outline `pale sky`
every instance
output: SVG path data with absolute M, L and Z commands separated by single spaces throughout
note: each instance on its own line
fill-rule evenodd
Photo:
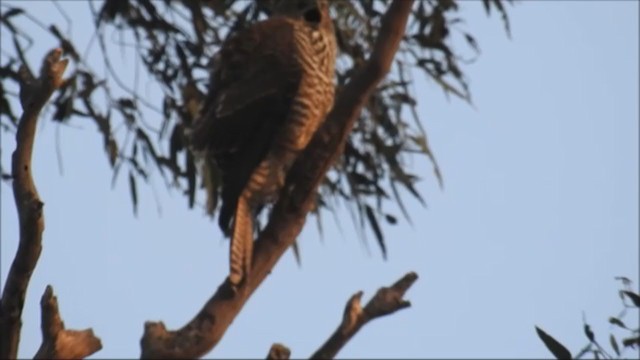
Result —
M 324 238 L 320 241 L 314 220 L 310 221 L 300 237 L 303 265 L 298 268 L 291 253 L 286 254 L 238 316 L 210 357 L 265 357 L 272 342 L 282 342 L 292 349 L 292 358 L 308 357 L 338 326 L 346 300 L 357 290 L 364 290 L 364 302 L 382 285 L 388 285 L 408 271 L 416 271 L 421 277 L 406 295 L 414 306 L 366 325 L 338 356 L 342 357 L 475 358 L 536 358 L 552 356 L 535 334 L 534 325 L 540 326 L 575 353 L 587 342 L 582 330 L 583 312 L 601 342 L 607 345 L 609 333 L 622 334 L 606 321 L 622 309 L 614 276 L 627 276 L 637 283 L 639 262 L 638 229 L 638 78 L 638 1 L 606 1 L 522 2 L 509 9 L 513 35 L 509 41 L 496 14 L 488 20 L 479 1 L 463 1 L 461 14 L 483 50 L 478 62 L 464 67 L 471 84 L 475 109 L 457 100 L 447 101 L 437 86 L 420 77 L 417 86 L 419 109 L 444 177 L 444 190 L 439 189 L 426 159 L 416 159 L 411 170 L 425 179 L 418 185 L 428 204 L 428 209 L 406 196 L 414 225 L 401 221 L 399 226 L 385 228 L 389 257 L 385 263 L 372 240 L 369 254 L 358 239 L 345 209 L 338 213 L 342 231 L 325 215 Z M 95 124 L 75 118 L 69 126 L 57 126 L 46 117 L 39 126 L 33 164 L 35 181 L 45 205 L 45 228 L 42 253 L 27 294 L 20 357 L 32 357 L 41 342 L 39 299 L 47 283 L 54 287 L 66 327 L 77 329 L 92 327 L 105 346 L 93 358 L 136 357 L 146 320 L 163 320 L 170 330 L 181 327 L 197 313 L 227 274 L 228 243 L 201 209 L 188 210 L 185 198 L 176 191 L 167 191 L 159 176 L 154 177 L 153 188 L 138 184 L 140 207 L 137 219 L 133 217 L 125 173 L 111 189 L 111 174 Z M 18 242 L 17 217 L 9 183 L 1 183 L 1 278 L 4 282 Z M 60 2 L 74 22 L 69 32 L 85 45 L 92 31 L 87 4 L 79 2 Z M 66 23 L 50 2 L 2 1 L 26 8 L 67 32 Z M 56 42 L 50 35 L 38 35 L 27 55 L 34 67 Z M 7 169 L 14 146 L 13 135 L 2 132 L 2 165 Z M 132 79 L 133 54 L 128 52 L 121 69 L 124 79 Z M 140 87 L 145 95 L 160 102 L 160 90 L 151 82 Z M 62 148 L 64 174 L 60 174 L 55 146 Z M 637 327 L 638 311 L 629 313 L 624 321 Z M 101 61 L 96 48 L 89 61 Z

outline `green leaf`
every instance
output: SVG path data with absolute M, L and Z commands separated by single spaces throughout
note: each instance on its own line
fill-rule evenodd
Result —
M 622 342 L 624 347 L 631 347 L 640 346 L 640 336 L 636 336 L 638 337 L 622 339 L 624 340 Z
M 137 187 L 135 178 L 132 172 L 130 172 L 129 175 L 129 179 L 130 191 L 133 207 L 134 215 L 138 216 L 137 215 L 137 206 L 138 202 L 137 193 Z
M 188 187 L 187 188 L 187 192 L 188 198 L 189 208 L 193 208 L 195 202 L 196 180 L 196 175 L 197 171 L 194 158 L 191 152 L 187 151 L 186 156 L 187 169 L 186 170 Z
M 567 348 L 559 342 L 545 332 L 541 329 L 536 326 L 535 328 L 538 335 L 545 345 L 554 356 L 558 359 L 572 359 L 571 354 Z
M 622 328 L 627 328 L 623 322 L 619 319 L 615 317 L 610 317 L 609 319 L 609 323 L 616 325 Z
M 464 36 L 468 44 L 478 53 L 480 52 L 480 49 L 477 42 L 474 37 L 470 34 L 468 33 L 464 33 Z
M 584 330 L 585 334 L 591 343 L 595 342 L 595 336 L 593 332 L 588 324 L 585 324 L 584 326 Z
M 119 151 L 118 146 L 114 138 L 110 136 L 105 146 L 105 150 L 106 150 L 108 156 L 109 162 L 112 168 L 115 166 Z
M 615 338 L 613 334 L 610 334 L 610 339 L 609 337 L 610 343 L 613 349 L 618 356 L 620 356 L 620 352 L 619 347 Z
M 379 225 L 376 217 L 372 209 L 369 205 L 365 205 L 365 212 L 368 220 L 376 237 L 379 246 L 382 252 L 383 257 L 386 261 L 387 257 L 387 251 L 382 231 Z
M 490 0 L 482 0 L 485 11 L 488 16 L 491 14 L 491 9 Z
M 392 181 L 390 184 L 393 193 L 397 203 L 400 208 L 402 213 L 405 218 L 409 223 L 410 224 L 412 224 L 412 221 L 399 193 L 397 188 L 395 184 L 396 183 Z
M 622 276 L 618 276 L 613 279 L 621 281 L 624 284 L 622 285 L 629 286 L 631 284 L 631 280 L 629 278 Z
M 218 170 L 211 157 L 206 157 L 203 162 L 203 184 L 205 188 L 206 198 L 206 212 L 209 216 L 213 216 L 218 205 L 219 197 L 218 189 L 221 182 L 221 175 Z M 187 176 L 192 176 L 191 174 L 187 174 Z
M 291 247 L 293 252 L 294 257 L 299 268 L 300 266 L 301 268 L 301 256 L 299 246 L 297 240 L 295 240 Z
M 592 351 L 593 344 L 592 343 L 588 343 L 585 347 L 578 352 L 574 357 L 574 359 L 581 359 L 587 353 Z
M 169 145 L 169 157 L 172 164 L 177 165 L 177 154 L 184 149 L 184 145 L 182 131 L 183 133 L 183 128 L 181 124 L 174 125 L 174 127 L 170 136 Z
M 636 307 L 640 308 L 640 295 L 634 293 L 629 291 L 623 291 L 621 292 L 629 298 L 630 298 L 634 305 Z
M 3 22 L 11 17 L 24 13 L 24 10 L 20 8 L 10 8 L 9 10 L 5 11 L 1 14 L 0 21 L 4 21 Z
M 392 225 L 395 225 L 397 222 L 397 218 L 394 216 L 390 214 L 385 214 L 385 217 L 388 223 Z

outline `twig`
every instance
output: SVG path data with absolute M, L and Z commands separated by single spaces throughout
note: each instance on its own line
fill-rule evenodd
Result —
M 13 191 L 18 214 L 20 231 L 19 245 L 4 287 L 0 309 L 0 358 L 16 358 L 22 322 L 21 317 L 27 287 L 42 249 L 42 233 L 44 228 L 43 203 L 39 197 L 32 177 L 31 164 L 36 127 L 40 112 L 53 93 L 63 82 L 62 77 L 68 62 L 67 58 L 61 60 L 62 50 L 58 48 L 51 51 L 44 59 L 39 77 L 35 78 L 24 64 L 20 69 L 20 100 L 24 111 L 20 120 L 16 136 L 16 148 L 12 156 Z
M 362 291 L 358 292 L 351 297 L 345 308 L 342 321 L 330 338 L 310 357 L 313 359 L 333 359 L 336 355 L 353 336 L 366 324 L 370 321 L 379 317 L 385 316 L 410 306 L 410 302 L 403 299 L 403 297 L 408 288 L 417 280 L 418 276 L 415 272 L 409 272 L 390 287 L 383 287 L 378 290 L 376 294 L 367 304 L 363 309 L 361 306 L 360 301 L 363 294 Z
M 291 353 L 290 349 L 285 346 L 282 344 L 278 343 L 274 343 L 271 347 L 266 359 L 269 360 L 286 360 L 290 359 L 290 355 Z
M 404 34 L 407 21 L 414 0 L 394 0 L 381 21 L 381 28 L 371 57 L 340 93 L 327 119 L 302 155 L 294 165 L 287 179 L 287 187 L 292 191 L 285 191 L 274 207 L 268 224 L 260 234 L 254 246 L 252 271 L 246 281 L 238 288 L 234 296 L 226 280 L 195 317 L 181 329 L 169 332 L 162 322 L 147 322 L 141 342 L 141 358 L 196 358 L 208 353 L 220 340 L 233 320 L 241 310 L 248 299 L 270 272 L 283 254 L 293 243 L 302 229 L 307 214 L 313 206 L 318 187 L 330 167 L 341 153 L 347 138 L 365 103 L 389 70 L 395 54 Z
M 41 324 L 43 341 L 34 359 L 79 359 L 84 358 L 100 350 L 102 346 L 100 339 L 95 336 L 92 329 L 88 329 L 79 331 L 75 330 L 66 330 L 60 315 L 58 305 L 57 299 L 53 294 L 53 289 L 49 284 L 46 288 L 41 300 Z

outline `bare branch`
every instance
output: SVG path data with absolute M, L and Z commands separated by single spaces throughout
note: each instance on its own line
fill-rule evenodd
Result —
M 100 350 L 102 346 L 100 339 L 95 336 L 92 329 L 88 329 L 79 331 L 75 330 L 66 330 L 60 315 L 58 305 L 57 299 L 53 294 L 53 289 L 49 284 L 46 288 L 41 300 L 41 324 L 43 341 L 34 359 L 77 359 L 84 358 Z
M 36 79 L 24 64 L 20 70 L 20 99 L 23 109 L 16 136 L 16 148 L 12 156 L 13 191 L 19 219 L 20 235 L 18 249 L 12 264 L 4 287 L 0 309 L 0 358 L 16 358 L 20 336 L 21 318 L 28 283 L 37 263 L 42 247 L 42 233 L 44 229 L 43 204 L 39 197 L 32 177 L 31 162 L 37 122 L 42 109 L 53 93 L 63 83 L 62 76 L 68 63 L 68 59 L 61 59 L 62 52 L 61 48 L 55 48 L 45 57 L 39 77 Z
M 274 343 L 271 347 L 266 359 L 269 360 L 286 360 L 290 359 L 290 355 L 291 353 L 290 349 L 285 346 L 282 344 L 278 343 Z
M 336 355 L 357 332 L 366 324 L 370 321 L 379 317 L 391 314 L 399 310 L 406 308 L 410 306 L 410 302 L 403 299 L 406 290 L 417 280 L 418 276 L 415 272 L 409 272 L 394 284 L 390 287 L 383 287 L 378 290 L 376 294 L 367 304 L 363 309 L 360 302 L 363 293 L 360 291 L 353 295 L 347 303 L 341 323 L 332 335 L 311 357 L 313 359 L 333 359 Z
M 287 185 L 271 214 L 269 223 L 259 236 L 254 247 L 252 270 L 246 282 L 239 286 L 235 295 L 226 280 L 195 317 L 187 325 L 176 331 L 168 331 L 162 322 L 146 322 L 141 344 L 143 358 L 190 358 L 199 357 L 210 351 L 220 340 L 235 317 L 251 295 L 271 271 L 279 259 L 294 242 L 302 229 L 307 214 L 313 206 L 318 187 L 327 171 L 341 153 L 347 138 L 365 103 L 389 70 L 405 31 L 407 20 L 413 4 L 413 0 L 394 0 L 382 19 L 380 32 L 373 51 L 367 62 L 338 95 L 332 111 L 305 151 L 294 165 L 287 179 Z

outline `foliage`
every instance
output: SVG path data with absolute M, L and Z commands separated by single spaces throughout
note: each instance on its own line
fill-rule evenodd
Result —
M 94 33 L 104 64 L 89 64 L 86 53 L 79 52 L 75 40 L 62 33 L 60 24 L 47 24 L 45 19 L 38 19 L 20 7 L 21 3 L 3 3 L 0 21 L 5 38 L 0 66 L 0 123 L 5 131 L 14 131 L 17 121 L 13 107 L 17 95 L 9 90 L 17 81 L 17 67 L 26 62 L 25 53 L 33 42 L 34 24 L 54 36 L 72 61 L 73 70 L 53 101 L 53 121 L 66 124 L 78 118 L 88 118 L 96 124 L 115 180 L 121 172 L 127 172 L 134 212 L 138 205 L 138 182 L 148 182 L 156 172 L 171 186 L 183 192 L 190 208 L 197 204 L 198 193 L 205 193 L 207 212 L 213 216 L 218 204 L 219 174 L 208 160 L 194 159 L 183 136 L 198 115 L 208 80 L 209 61 L 229 34 L 265 16 L 268 11 L 267 0 L 246 1 L 218 0 L 191 1 L 187 0 L 107 0 L 101 3 L 87 2 L 94 27 Z M 401 189 L 423 203 L 422 196 L 415 186 L 420 177 L 408 170 L 407 161 L 415 155 L 426 155 L 433 163 L 435 177 L 443 182 L 416 109 L 418 99 L 412 87 L 415 74 L 423 74 L 440 86 L 444 92 L 470 102 L 472 97 L 462 68 L 463 56 L 452 48 L 452 42 L 459 36 L 476 55 L 480 51 L 474 37 L 460 28 L 464 20 L 458 16 L 459 4 L 454 0 L 429 0 L 417 2 L 392 73 L 369 101 L 349 139 L 342 158 L 327 175 L 320 189 L 315 214 L 319 220 L 321 209 L 333 211 L 341 201 L 352 211 L 354 223 L 372 230 L 385 257 L 386 249 L 380 220 L 396 225 L 397 217 L 387 211 L 387 205 L 396 201 L 407 220 L 409 216 L 403 204 Z M 337 0 L 332 3 L 340 53 L 336 73 L 338 91 L 366 59 L 371 50 L 387 0 Z M 115 37 L 133 40 L 133 47 L 143 66 L 139 71 L 144 72 L 164 94 L 162 99 L 148 99 L 135 87 L 130 87 L 113 66 L 114 53 L 109 42 Z M 487 13 L 498 11 L 508 32 L 509 26 L 504 0 L 482 0 Z M 118 136 L 115 129 L 126 128 L 125 136 Z M 107 73 L 100 75 L 97 65 L 103 65 Z
M 588 342 L 573 358 L 578 359 L 591 354 L 597 359 L 601 358 L 608 359 L 620 359 L 627 348 L 631 348 L 636 350 L 636 355 L 640 348 L 640 327 L 633 328 L 625 324 L 623 320 L 628 311 L 636 312 L 635 316 L 637 320 L 637 311 L 640 310 L 640 295 L 632 291 L 631 282 L 627 277 L 615 277 L 623 284 L 623 289 L 618 292 L 624 309 L 616 316 L 609 317 L 608 322 L 613 326 L 623 331 L 626 335 L 620 344 L 613 332 L 608 336 L 609 344 L 613 353 L 608 352 L 603 345 L 597 341 L 595 334 L 585 319 L 583 329 Z M 536 327 L 536 332 L 545 345 L 554 356 L 558 359 L 572 359 L 571 354 L 567 348 L 554 338 L 538 327 Z

